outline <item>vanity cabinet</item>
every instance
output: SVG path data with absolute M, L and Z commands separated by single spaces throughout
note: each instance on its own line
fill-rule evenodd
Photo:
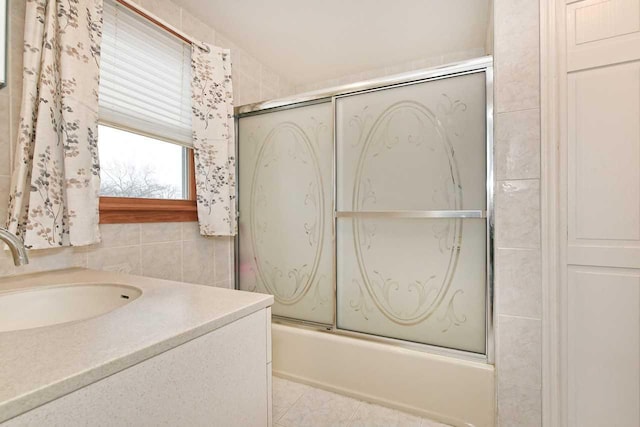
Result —
M 178 426 L 271 426 L 271 308 L 264 308 L 214 330 L 59 398 L 22 414 L 5 422 L 1 427 L 28 426 L 122 426 L 126 425 L 145 426 L 171 425 Z

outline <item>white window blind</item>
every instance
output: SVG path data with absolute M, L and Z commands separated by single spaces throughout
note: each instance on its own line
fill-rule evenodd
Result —
M 149 21 L 119 4 L 114 0 L 104 0 L 104 22 L 101 55 L 99 106 L 100 122 L 188 146 L 192 146 L 191 111 L 191 51 L 190 46 Z

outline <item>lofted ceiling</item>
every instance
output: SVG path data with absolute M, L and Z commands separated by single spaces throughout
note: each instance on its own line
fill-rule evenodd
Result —
M 227 37 L 250 54 L 295 84 L 305 84 L 435 56 L 485 47 L 490 0 L 173 0 Z

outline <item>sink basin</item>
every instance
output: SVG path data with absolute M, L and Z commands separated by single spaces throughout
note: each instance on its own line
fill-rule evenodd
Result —
M 110 312 L 127 304 L 139 297 L 142 293 L 139 289 L 128 286 L 113 284 L 84 284 L 80 285 L 66 285 L 51 287 L 43 287 L 0 293 L 0 332 L 15 331 L 59 324 L 87 319 Z

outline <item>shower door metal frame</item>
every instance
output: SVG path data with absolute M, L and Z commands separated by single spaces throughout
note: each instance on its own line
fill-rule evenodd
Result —
M 494 265 L 494 213 L 493 86 L 493 57 L 487 56 L 462 62 L 350 84 L 279 99 L 241 106 L 235 108 L 236 168 L 236 200 L 239 205 L 239 118 L 323 103 L 331 103 L 332 113 L 331 131 L 333 148 L 332 171 L 332 204 L 333 220 L 332 224 L 333 256 L 333 305 L 334 315 L 332 324 L 323 324 L 273 315 L 273 321 L 356 338 L 453 357 L 493 364 L 495 360 Z M 432 211 L 396 211 L 366 212 L 365 215 L 407 218 L 484 218 L 486 222 L 485 346 L 484 354 L 346 330 L 337 328 L 337 270 L 336 229 L 338 217 L 349 216 L 353 212 L 336 212 L 337 187 L 336 100 L 338 98 L 460 76 L 485 72 L 486 123 L 486 210 Z M 239 232 L 235 238 L 235 288 L 239 290 Z M 237 214 L 238 221 L 242 207 L 238 205 Z

